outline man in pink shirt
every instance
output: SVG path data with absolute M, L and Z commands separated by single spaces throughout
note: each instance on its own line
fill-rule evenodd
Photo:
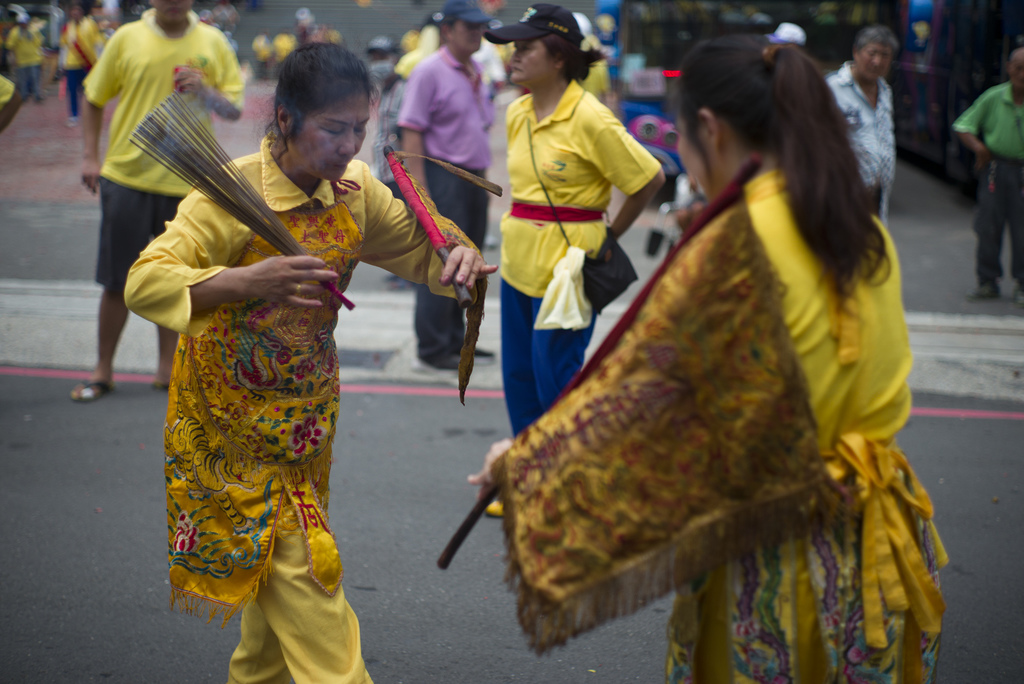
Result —
M 448 0 L 443 8 L 440 28 L 442 41 L 440 50 L 422 61 L 410 74 L 398 118 L 402 133 L 402 146 L 405 151 L 441 159 L 483 177 L 491 161 L 488 131 L 494 119 L 494 109 L 489 89 L 482 79 L 482 67 L 471 58 L 480 46 L 483 32 L 491 18 L 480 10 L 476 0 Z M 418 368 L 448 370 L 457 370 L 464 334 L 462 312 L 455 300 L 431 294 L 427 286 L 417 286 L 415 325 L 418 342 Z M 411 174 L 423 180 L 440 213 L 455 222 L 477 246 L 482 248 L 486 234 L 488 199 L 487 192 L 462 180 L 433 164 L 410 158 L 405 162 Z M 477 349 L 476 363 L 493 362 L 493 353 Z

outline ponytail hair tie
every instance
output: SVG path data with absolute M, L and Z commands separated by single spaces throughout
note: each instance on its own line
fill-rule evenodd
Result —
M 780 44 L 771 44 L 763 49 L 762 54 L 762 59 L 766 68 L 769 72 L 773 72 L 775 67 L 778 52 L 784 46 Z

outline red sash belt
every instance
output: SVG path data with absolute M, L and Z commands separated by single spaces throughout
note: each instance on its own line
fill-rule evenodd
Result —
M 580 222 L 600 221 L 603 217 L 603 211 L 570 207 L 555 207 L 517 202 L 513 202 L 510 214 L 513 217 L 530 220 L 545 221 Z

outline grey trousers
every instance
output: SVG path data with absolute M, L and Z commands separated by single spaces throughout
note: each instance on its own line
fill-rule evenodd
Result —
M 1002 247 L 1004 227 L 1009 222 L 1012 277 L 1024 287 L 1024 166 L 997 160 L 988 165 L 979 178 L 978 201 L 974 225 L 974 230 L 977 236 L 976 263 L 976 274 L 979 283 L 996 282 L 1003 274 L 1000 256 Z
M 440 213 L 454 222 L 478 248 L 482 249 L 487 230 L 488 206 L 489 197 L 486 191 L 459 178 L 429 161 L 424 161 L 427 188 Z M 429 361 L 435 361 L 460 352 L 463 343 L 465 326 L 462 311 L 454 298 L 432 294 L 427 285 L 416 285 L 416 300 L 414 324 L 418 342 L 417 353 L 420 358 Z M 483 176 L 484 170 L 466 169 L 475 174 Z

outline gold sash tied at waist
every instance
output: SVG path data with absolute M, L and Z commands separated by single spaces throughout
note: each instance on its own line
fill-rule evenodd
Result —
M 873 648 L 885 648 L 887 643 L 883 620 L 882 596 L 890 611 L 910 610 L 921 629 L 928 632 L 940 632 L 945 602 L 929 572 L 920 551 L 917 538 L 900 506 L 901 502 L 927 521 L 933 516 L 932 504 L 901 450 L 892 442 L 885 444 L 869 439 L 858 433 L 847 433 L 840 438 L 835 450 L 821 453 L 831 476 L 838 482 L 848 483 L 851 474 L 856 491 L 857 509 L 862 515 L 861 543 L 864 626 L 867 644 Z

